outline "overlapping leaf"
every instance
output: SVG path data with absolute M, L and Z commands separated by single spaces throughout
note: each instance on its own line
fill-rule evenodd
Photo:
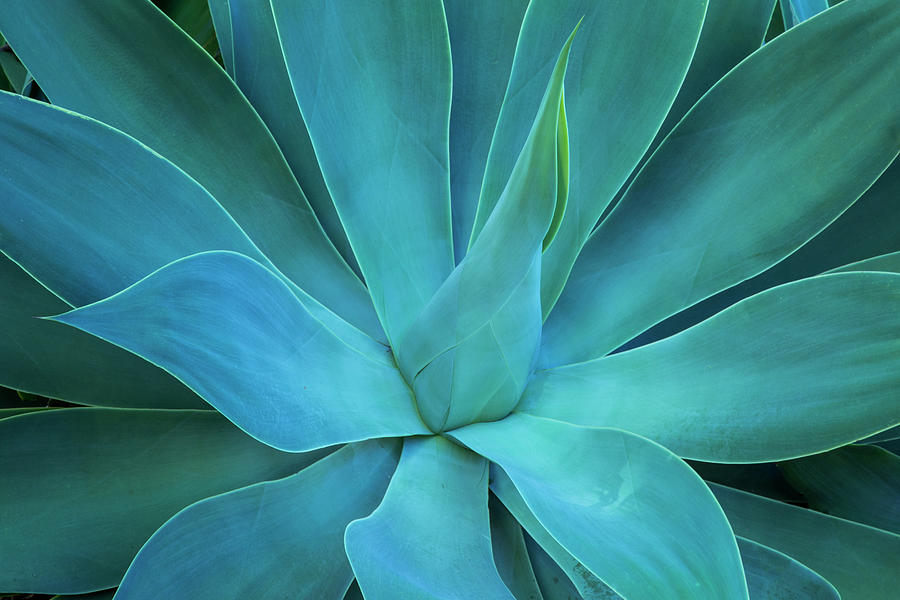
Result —
M 900 275 L 884 273 L 845 273 L 812 278 L 771 289 L 741 302 L 705 322 L 663 341 L 599 359 L 536 373 L 517 410 L 581 425 L 618 427 L 650 437 L 683 457 L 716 462 L 762 462 L 791 458 L 834 448 L 900 423 L 900 407 L 895 398 L 900 381 L 900 312 L 884 309 L 900 302 Z
M 173 374 L 249 434 L 277 448 L 289 451 L 303 451 L 338 443 L 427 432 L 416 413 L 411 393 L 387 352 L 377 358 L 350 347 L 305 309 L 285 283 L 259 264 L 243 255 L 227 252 L 206 252 L 176 261 L 112 297 L 54 318 L 135 352 Z

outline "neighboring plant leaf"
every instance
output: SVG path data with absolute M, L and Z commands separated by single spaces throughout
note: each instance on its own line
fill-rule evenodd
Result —
M 856 443 L 865 444 L 869 444 L 884 441 L 891 441 L 900 438 L 900 426 L 894 427 L 860 440 Z
M 699 476 L 673 454 L 649 440 L 617 429 L 580 427 L 516 413 L 499 422 L 473 424 L 447 434 L 501 466 L 541 524 L 585 567 L 623 597 L 650 597 L 662 599 L 747 598 L 747 590 L 734 536 L 723 514 Z
M 434 432 L 454 428 L 478 420 L 492 420 L 504 417 L 516 404 L 530 372 L 540 339 L 541 319 L 539 294 L 541 245 L 550 227 L 559 200 L 557 176 L 559 171 L 557 136 L 563 84 L 569 50 L 577 30 L 576 26 L 557 58 L 541 107 L 506 188 L 490 219 L 462 262 L 456 267 L 414 322 L 407 335 L 398 341 L 398 362 L 408 381 L 412 382 L 423 419 Z
M 900 403 L 896 402 L 900 378 L 900 311 L 885 310 L 900 303 L 900 275 L 883 273 L 848 273 L 815 277 L 780 286 L 747 299 L 692 328 L 654 344 L 587 362 L 538 372 L 531 381 L 517 410 L 580 425 L 619 427 L 653 439 L 684 458 L 716 462 L 762 462 L 782 460 L 832 449 L 900 423 Z
M 720 80 L 686 115 L 648 161 L 618 206 L 591 236 L 554 311 L 544 325 L 541 367 L 585 361 L 605 354 L 674 313 L 772 266 L 817 234 L 858 198 L 891 162 L 899 150 L 895 124 L 900 118 L 900 78 L 884 64 L 900 53 L 900 4 L 893 0 L 860 0 L 840 5 L 790 31 L 759 50 Z M 834 97 L 842 98 L 840 117 L 834 117 Z M 851 149 L 844 141 L 853 138 Z
M 234 43 L 232 27 L 232 19 L 230 9 L 230 0 L 208 0 L 207 4 L 215 34 L 217 38 L 220 55 L 224 69 L 231 79 L 235 80 L 235 62 Z
M 226 36 L 234 46 L 225 55 L 231 76 L 271 131 L 323 228 L 342 256 L 351 265 L 356 265 L 356 261 L 324 180 L 291 86 L 270 4 L 256 0 L 213 0 L 214 13 L 221 13 L 219 28 L 227 28 Z
M 218 56 L 218 46 L 207 0 L 153 0 L 154 4 L 168 16 L 198 44 L 213 57 Z
M 548 554 L 532 539 L 526 533 L 526 546 L 529 552 L 535 574 L 544 600 L 582 600 L 582 596 L 578 592 L 575 587 L 566 575 Z
M 325 179 L 368 286 L 371 297 L 390 342 L 402 335 L 454 266 L 450 205 L 448 134 L 451 94 L 450 50 L 442 5 L 439 0 L 400 0 L 388 10 L 375 3 L 324 3 L 272 0 L 272 7 L 293 89 Z
M 593 574 L 549 533 L 534 515 L 506 473 L 495 465 L 491 470 L 491 489 L 536 543 L 546 552 L 565 574 L 564 578 L 571 582 L 584 600 L 600 600 L 619 599 L 620 597 Z
M 827 0 L 780 0 L 781 13 L 784 19 L 785 30 L 797 25 L 823 11 L 829 8 Z
M 455 262 L 459 263 L 465 256 L 473 225 L 486 162 L 494 129 L 508 82 L 517 40 L 528 0 L 506 0 L 499 2 L 471 2 L 467 0 L 444 0 L 452 57 L 452 80 L 453 88 L 450 121 L 450 178 Z
M 78 404 L 132 408 L 209 408 L 208 404 L 169 374 L 139 357 L 93 336 L 61 324 L 37 318 L 61 313 L 71 308 L 0 252 L 0 289 L 4 290 L 0 302 L 0 385 Z M 0 219 L 12 206 L 11 196 L 7 195 Z
M 487 221 L 506 186 L 541 101 L 544 83 L 549 77 L 553 65 L 547 60 L 546 49 L 561 46 L 574 23 L 583 18 L 582 28 L 573 47 L 566 97 L 570 155 L 569 202 L 555 239 L 542 258 L 542 301 L 544 315 L 548 313 L 562 288 L 578 252 L 601 213 L 651 142 L 682 82 L 699 35 L 706 6 L 705 0 L 636 3 L 630 0 L 538 0 L 531 3 L 523 22 L 512 72 L 492 142 L 473 232 L 473 241 Z M 641 68 L 635 71 L 635 60 L 640 60 Z
M 900 273 L 900 251 L 891 253 L 866 259 L 837 268 L 828 271 L 828 273 L 832 273 L 858 271 L 870 271 Z
M 775 462 L 742 464 L 728 464 L 694 461 L 687 460 L 688 464 L 705 480 L 717 483 L 784 502 L 795 503 L 800 503 L 804 502 L 803 496 L 786 481 L 781 471 Z
M 424 438 L 406 438 L 400 461 L 382 502 L 370 516 L 350 523 L 345 532 L 346 552 L 366 600 L 415 600 L 455 598 L 475 598 L 487 600 L 515 600 L 501 579 L 492 558 L 488 509 L 488 463 L 482 458 L 439 436 Z
M 818 574 L 801 563 L 782 553 L 748 539 L 737 537 L 747 581 L 751 600 L 777 600 L 785 598 L 792 598 L 800 600 L 841 600 L 841 597 L 833 586 Z
M 149 536 L 169 517 L 194 501 L 260 481 L 283 477 L 326 455 L 328 449 L 306 454 L 280 453 L 251 439 L 214 411 L 179 411 L 79 408 L 20 415 L 0 421 L 0 470 L 3 474 L 0 502 L 0 590 L 39 593 L 83 593 L 117 586 L 133 556 Z
M 525 544 L 522 528 L 516 520 L 496 497 L 491 493 L 489 501 L 491 539 L 494 562 L 503 581 L 517 600 L 543 600 L 541 593 L 536 580 Z
M 184 509 L 163 525 L 143 546 L 126 573 L 116 596 L 118 600 L 142 599 L 154 597 L 176 600 L 216 600 L 227 597 L 306 598 L 341 600 L 354 577 L 344 552 L 343 537 L 347 523 L 372 511 L 378 504 L 397 464 L 400 444 L 395 440 L 376 440 L 347 446 L 296 474 L 280 480 L 260 483 L 200 501 Z M 348 482 L 353 483 L 353 493 L 345 493 Z
M 29 74 L 27 69 L 22 64 L 9 46 L 2 40 L 0 40 L 0 73 L 9 84 L 11 93 L 22 94 L 28 82 Z
M 428 433 L 417 415 L 412 395 L 387 353 L 379 361 L 348 346 L 304 308 L 286 285 L 268 270 L 243 255 L 227 252 L 208 252 L 175 261 L 112 297 L 53 318 L 121 346 L 166 369 L 249 434 L 274 447 L 288 451 L 304 451 L 334 444 L 374 438 Z
M 890 600 L 897 595 L 897 559 L 900 555 L 900 537 L 891 533 L 715 484 L 709 484 L 734 528 L 735 533 L 779 551 L 799 561 L 829 581 L 838 591 L 842 600 Z
M 833 451 L 779 464 L 792 485 L 802 492 L 811 508 L 832 515 L 900 534 L 900 458 L 883 448 L 867 445 L 849 445 Z
M 325 236 L 279 149 L 258 115 L 216 62 L 148 1 L 97 0 L 87 4 L 79 2 L 59 4 L 53 0 L 35 0 L 11 4 L 0 11 L 0 28 L 53 103 L 96 118 L 135 137 L 176 164 L 209 191 L 237 221 L 263 253 L 302 289 L 374 338 L 380 330 L 364 287 Z
M 877 442 L 876 445 L 900 457 L 900 438 L 896 439 Z

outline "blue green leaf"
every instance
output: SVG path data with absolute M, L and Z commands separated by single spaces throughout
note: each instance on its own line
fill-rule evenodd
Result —
M 423 418 L 433 431 L 455 428 L 476 420 L 493 420 L 507 415 L 518 400 L 531 368 L 540 339 L 541 319 L 539 294 L 541 249 L 559 202 L 557 133 L 568 52 L 575 34 L 574 30 L 559 55 L 538 114 L 509 182 L 492 216 L 464 259 L 453 271 L 397 345 L 399 365 L 413 385 Z
M 827 0 L 780 0 L 781 11 L 786 29 L 793 27 L 829 8 Z
M 740 302 L 699 325 L 659 342 L 603 358 L 539 372 L 529 385 L 517 410 L 580 425 L 619 427 L 653 439 L 682 457 L 717 462 L 762 462 L 793 458 L 838 447 L 900 423 L 900 405 L 895 400 L 900 378 L 900 312 L 884 309 L 900 302 L 900 275 L 883 273 L 846 273 L 811 278 L 777 287 Z
M 539 521 L 558 542 L 598 578 L 623 597 L 647 597 L 684 600 L 692 598 L 748 598 L 736 542 L 724 515 L 700 478 L 686 464 L 660 446 L 641 437 L 617 429 L 581 427 L 516 413 L 501 421 L 475 424 L 450 432 L 450 436 L 502 467 Z
M 338 443 L 427 432 L 416 413 L 411 393 L 387 352 L 381 358 L 361 353 L 349 346 L 306 310 L 286 285 L 268 270 L 245 256 L 228 252 L 208 252 L 175 261 L 112 297 L 54 318 L 125 348 L 166 369 L 249 434 L 274 447 L 289 451 L 303 451 Z
M 689 460 L 687 462 L 704 480 L 717 483 L 784 502 L 795 503 L 800 503 L 804 501 L 803 496 L 787 482 L 776 462 L 735 464 L 693 461 Z
M 841 597 L 833 586 L 818 574 L 801 563 L 786 555 L 754 541 L 739 537 L 737 539 L 746 575 L 751 600 L 777 600 L 785 598 L 794 598 L 800 600 L 841 600 Z
M 376 337 L 380 330 L 364 287 L 326 237 L 273 138 L 247 100 L 214 60 L 149 1 L 96 0 L 89 4 L 38 0 L 7 5 L 0 14 L 0 29 L 53 102 L 104 122 L 138 139 L 174 163 L 208 190 L 229 212 L 266 256 L 300 287 L 356 326 Z
M 897 561 L 900 556 L 900 536 L 873 528 L 714 484 L 709 484 L 737 534 L 779 551 L 799 561 L 829 581 L 838 591 L 842 600 L 890 600 L 895 598 L 898 584 Z
M 770 267 L 817 234 L 858 198 L 891 162 L 899 150 L 896 123 L 900 116 L 900 78 L 883 66 L 900 53 L 900 4 L 892 0 L 860 0 L 841 4 L 777 38 L 753 54 L 722 78 L 691 110 L 653 154 L 613 212 L 591 236 L 554 311 L 545 323 L 541 367 L 584 361 L 604 355 L 666 317 Z M 843 99 L 839 117 L 834 111 L 833 98 Z
M 859 261 L 830 270 L 828 273 L 832 273 L 858 271 L 872 271 L 881 272 L 900 273 L 900 251 L 878 256 Z
M 345 535 L 346 551 L 360 587 L 367 600 L 417 600 L 455 598 L 466 598 L 515 600 L 498 574 L 491 552 L 488 506 L 488 463 L 482 458 L 439 436 L 405 439 L 400 462 L 380 506 L 369 516 L 348 524 Z
M 458 264 L 465 255 L 472 229 L 486 161 L 493 133 L 509 77 L 520 28 L 528 4 L 527 0 L 475 3 L 465 0 L 444 0 L 452 57 L 452 82 L 453 86 L 449 136 L 450 160 L 450 178 L 455 259 Z
M 786 477 L 804 496 L 812 509 L 900 534 L 900 458 L 884 449 L 869 445 L 849 445 L 832 451 L 778 464 Z
M 552 558 L 532 539 L 526 535 L 526 546 L 529 552 L 536 578 L 544 600 L 582 600 L 582 596 L 578 592 L 573 584 Z
M 81 404 L 135 408 L 209 408 L 208 404 L 167 373 L 139 357 L 95 337 L 61 324 L 36 318 L 63 312 L 72 308 L 54 295 L 11 260 L 0 253 L 0 289 L 4 290 L 0 303 L 0 385 L 48 397 Z
M 117 600 L 141 599 L 156 597 L 174 600 L 219 599 L 224 597 L 297 598 L 341 600 L 353 579 L 353 574 L 344 552 L 343 533 L 348 522 L 367 514 L 377 506 L 397 464 L 399 445 L 395 440 L 376 440 L 347 446 L 296 474 L 276 481 L 264 482 L 200 501 L 184 509 L 164 524 L 144 545 L 129 568 L 116 595 Z
M 402 335 L 454 266 L 450 208 L 448 134 L 451 94 L 451 66 L 447 27 L 439 0 L 397 0 L 388 7 L 372 3 L 333 3 L 272 0 L 272 7 L 293 89 L 325 179 L 369 289 L 374 306 L 391 342 Z
M 491 468 L 491 489 L 528 533 L 562 570 L 565 579 L 573 584 L 579 595 L 586 600 L 603 600 L 621 598 L 617 594 L 592 573 L 548 532 L 532 512 L 508 475 L 495 465 Z
M 19 415 L 0 421 L 0 470 L 3 474 L 0 504 L 0 588 L 7 592 L 55 593 L 82 593 L 116 587 L 137 550 L 155 530 L 173 514 L 196 500 L 264 480 L 287 476 L 326 454 L 327 450 L 298 455 L 279 452 L 256 442 L 213 411 L 80 408 Z
M 321 173 L 308 133 L 292 90 L 270 4 L 256 0 L 212 0 L 218 25 L 232 46 L 223 54 L 231 77 L 259 114 L 277 142 L 323 228 L 342 256 L 351 265 L 355 265 L 355 258 Z
M 491 538 L 494 561 L 501 578 L 517 600 L 543 600 L 541 593 L 534 575 L 526 546 L 522 528 L 513 516 L 495 496 L 491 494 L 489 503 Z
M 696 45 L 706 6 L 705 0 L 685 0 L 638 3 L 628 0 L 599 1 L 591 0 L 538 0 L 531 2 L 523 22 L 510 79 L 491 145 L 472 239 L 476 239 L 511 177 L 519 149 L 523 147 L 553 66 L 546 55 L 546 48 L 560 47 L 574 23 L 583 17 L 582 28 L 573 46 L 566 90 L 567 117 L 572 126 L 569 131 L 570 163 L 569 202 L 558 233 L 544 255 L 542 270 L 542 307 L 546 316 L 558 296 L 578 253 L 599 216 L 646 149 L 663 120 L 681 84 Z M 640 61 L 641 69 L 635 70 L 635 61 Z

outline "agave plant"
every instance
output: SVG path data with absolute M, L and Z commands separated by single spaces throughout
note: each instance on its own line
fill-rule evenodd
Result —
M 0 93 L 2 302 L 0 385 L 87 406 L 60 410 L 7 408 L 0 424 L 0 590 L 74 595 L 115 588 L 115 598 L 613 599 L 888 598 L 896 591 L 900 540 L 896 515 L 872 520 L 872 508 L 898 490 L 896 456 L 873 446 L 846 446 L 900 424 L 900 282 L 897 233 L 898 168 L 887 170 L 900 149 L 900 5 L 894 0 L 847 0 L 808 19 L 816 2 L 782 2 L 788 31 L 761 47 L 775 0 L 573 0 L 324 2 L 209 0 L 224 67 L 146 0 L 33 0 L 0 6 L 0 30 L 51 103 Z M 740 477 L 775 461 L 817 512 L 700 479 L 719 463 Z

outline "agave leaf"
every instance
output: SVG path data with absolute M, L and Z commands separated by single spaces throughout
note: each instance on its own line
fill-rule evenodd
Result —
M 21 95 L 28 81 L 28 71 L 25 67 L 19 60 L 2 38 L 0 38 L 0 55 L 0 75 L 8 82 L 11 92 Z
M 582 30 L 573 49 L 566 97 L 568 121 L 574 125 L 569 131 L 571 179 L 569 183 L 569 203 L 558 233 L 542 259 L 542 298 L 545 315 L 549 312 L 586 237 L 604 209 L 642 154 L 658 129 L 684 77 L 702 25 L 706 0 L 638 3 L 627 0 L 599 2 L 592 0 L 542 0 L 531 2 L 522 26 L 512 72 L 489 153 L 473 234 L 476 239 L 505 188 L 513 170 L 518 152 L 525 142 L 553 65 L 548 62 L 545 49 L 561 46 L 572 24 L 583 17 Z M 634 69 L 636 59 L 641 61 L 641 69 Z
M 737 534 L 784 553 L 799 561 L 825 578 L 837 589 L 842 600 L 888 600 L 896 597 L 897 583 L 897 559 L 900 555 L 900 536 L 877 529 L 718 485 L 709 484 Z
M 582 600 L 582 597 L 566 575 L 552 558 L 532 539 L 526 533 L 526 546 L 529 552 L 535 574 L 544 600 Z
M 524 15 L 529 2 L 525 0 L 474 3 L 467 0 L 444 0 L 452 57 L 452 81 L 453 87 L 449 137 L 450 151 L 450 182 L 455 261 L 459 263 L 465 255 L 472 229 L 486 161 L 493 133 L 510 73 L 517 40 Z
M 900 78 L 884 65 L 900 53 L 900 4 L 892 0 L 861 0 L 842 4 L 778 37 L 732 70 L 698 102 L 658 148 L 616 208 L 591 236 L 574 268 L 565 291 L 544 327 L 542 367 L 575 362 L 601 356 L 675 312 L 770 267 L 817 234 L 858 198 L 891 162 L 898 152 L 897 122 L 900 117 Z M 833 108 L 835 97 L 843 99 L 839 117 Z
M 818 574 L 801 563 L 786 555 L 754 541 L 737 537 L 746 576 L 751 600 L 775 600 L 783 598 L 793 598 L 807 600 L 841 600 L 841 597 L 833 586 Z
M 54 318 L 132 351 L 173 374 L 249 434 L 274 447 L 288 451 L 304 451 L 333 444 L 374 438 L 428 433 L 418 417 L 409 388 L 387 354 L 378 359 L 354 350 L 308 312 L 281 280 L 259 264 L 243 255 L 227 252 L 208 252 L 175 261 L 112 297 Z
M 208 0 L 207 4 L 217 40 L 224 69 L 231 79 L 235 81 L 235 65 L 234 38 L 232 28 L 233 22 L 230 10 L 230 0 Z
M 378 336 L 379 327 L 364 287 L 324 234 L 273 138 L 249 103 L 213 59 L 148 1 L 99 0 L 89 3 L 58 3 L 51 0 L 37 0 L 8 6 L 0 12 L 0 29 L 54 103 L 100 120 L 133 136 L 167 158 L 206 188 L 235 219 L 259 247 L 289 278 L 318 300 L 371 335 Z
M 828 273 L 832 273 L 858 271 L 872 271 L 881 272 L 900 273 L 900 251 L 882 255 L 859 261 L 828 271 Z
M 353 579 L 353 573 L 344 553 L 343 536 L 347 523 L 367 514 L 377 506 L 397 464 L 400 444 L 395 440 L 375 440 L 347 446 L 296 474 L 277 481 L 264 482 L 200 501 L 184 509 L 168 521 L 142 547 L 126 573 L 115 598 L 121 600 L 162 597 L 174 600 L 215 599 L 230 597 L 314 598 L 325 600 L 341 600 Z M 347 482 L 354 482 L 353 493 L 346 493 Z
M 728 464 L 693 461 L 687 460 L 688 464 L 705 480 L 717 483 L 784 502 L 795 503 L 800 503 L 804 502 L 803 496 L 787 482 L 777 464 L 773 462 L 766 463 Z
M 850 445 L 829 452 L 779 464 L 786 477 L 806 498 L 810 507 L 828 514 L 873 526 L 895 533 L 900 533 L 900 457 L 878 447 L 867 445 Z
M 557 135 L 567 57 L 576 31 L 573 31 L 558 57 L 539 112 L 506 189 L 490 220 L 461 263 L 456 267 L 397 345 L 399 364 L 408 380 L 412 381 L 423 418 L 432 430 L 452 429 L 477 419 L 490 420 L 504 417 L 516 403 L 530 371 L 540 337 L 541 321 L 539 293 L 541 244 L 548 232 L 559 201 L 557 176 L 559 172 Z
M 529 385 L 517 410 L 580 425 L 619 427 L 653 439 L 682 457 L 715 462 L 762 462 L 793 458 L 838 447 L 900 423 L 900 405 L 895 401 L 900 378 L 897 366 L 900 346 L 900 312 L 885 309 L 900 301 L 900 275 L 883 273 L 848 273 L 815 277 L 777 287 L 740 302 L 699 325 L 654 344 L 587 362 L 538 372 Z
M 399 464 L 382 502 L 370 516 L 350 523 L 345 534 L 346 551 L 360 587 L 367 600 L 416 600 L 452 598 L 514 599 L 500 577 L 492 558 L 489 534 L 488 496 L 488 462 L 438 435 L 425 438 L 409 438 L 405 440 Z
M 263 480 L 287 476 L 326 454 L 326 450 L 305 454 L 281 453 L 254 441 L 213 411 L 180 411 L 80 408 L 19 415 L 0 421 L 0 472 L 4 473 L 0 501 L 0 590 L 39 593 L 83 593 L 117 586 L 130 561 L 146 539 L 170 516 L 193 501 Z
M 895 455 L 900 456 L 900 438 L 895 439 L 879 441 L 874 444 L 894 454 Z
M 579 595 L 586 600 L 596 600 L 617 599 L 621 597 L 594 575 L 549 533 L 534 515 L 508 475 L 495 465 L 491 468 L 491 489 L 531 537 L 555 562 L 564 574 L 564 578 L 573 584 Z
M 295 99 L 284 61 L 271 7 L 268 1 L 248 0 L 212 0 L 213 12 L 217 15 L 217 29 L 224 29 L 225 37 L 232 46 L 224 55 L 232 78 L 259 114 L 277 142 L 323 228 L 348 264 L 355 265 L 356 261 L 322 175 L 305 125 Z
M 897 235 L 900 225 L 900 161 L 895 160 L 869 189 L 851 206 L 824 230 L 785 259 L 762 273 L 686 309 L 653 327 L 625 345 L 624 350 L 664 338 L 704 320 L 737 301 L 774 286 L 822 273 L 841 266 L 900 250 L 900 240 Z
M 706 14 L 694 54 L 683 83 L 663 123 L 646 152 L 619 191 L 615 200 L 608 206 L 607 211 L 618 201 L 642 166 L 670 131 L 700 97 L 734 66 L 761 46 L 777 0 L 745 0 L 738 2 L 731 0 L 709 0 Z
M 829 8 L 827 0 L 780 0 L 781 12 L 786 30 L 804 21 Z
M 449 179 L 448 132 L 451 92 L 450 51 L 442 5 L 438 0 L 398 0 L 388 8 L 378 4 L 271 1 L 293 89 L 324 176 L 364 276 L 374 305 L 391 342 L 404 332 L 453 267 Z
M 106 406 L 157 408 L 209 408 L 208 404 L 175 379 L 157 367 L 134 355 L 97 338 L 61 324 L 36 318 L 69 310 L 70 306 L 55 296 L 4 255 L 0 253 L 0 289 L 4 290 L 0 307 L 0 385 L 75 403 Z
M 518 522 L 494 495 L 490 495 L 489 502 L 491 537 L 494 562 L 503 581 L 517 600 L 543 600 L 541 593 L 534 575 L 525 542 L 522 529 Z
M 557 541 L 598 578 L 623 597 L 678 598 L 747 598 L 747 590 L 735 540 L 727 521 L 701 479 L 687 465 L 665 449 L 641 437 L 617 429 L 581 427 L 516 413 L 501 421 L 470 425 L 447 434 L 501 466 L 538 520 Z
M 170 18 L 198 44 L 211 55 L 215 57 L 218 50 L 217 41 L 210 13 L 209 3 L 205 0 L 152 0 L 154 4 Z
M 858 443 L 867 444 L 875 443 L 883 441 L 889 441 L 897 439 L 900 439 L 900 424 L 898 426 L 888 429 L 858 441 Z

